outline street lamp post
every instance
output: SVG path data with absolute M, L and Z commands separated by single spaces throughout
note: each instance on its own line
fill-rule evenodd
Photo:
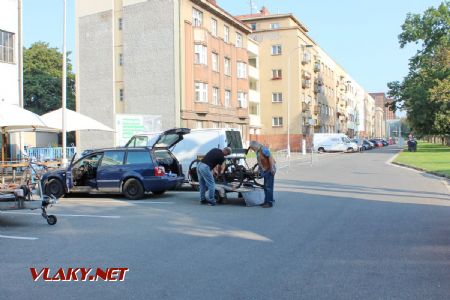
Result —
M 291 87 L 290 89 L 291 83 L 290 85 L 291 79 L 291 57 L 294 52 L 299 49 L 303 49 L 305 48 L 312 47 L 312 45 L 300 45 L 302 46 L 298 46 L 291 50 L 291 51 L 288 56 L 288 79 L 287 77 L 288 82 L 287 113 L 287 154 L 289 158 L 290 156 L 290 109 L 290 105 Z
M 67 137 L 66 136 L 66 96 L 66 91 L 67 93 L 66 84 L 67 69 L 66 60 L 66 0 L 64 0 L 63 19 L 63 43 L 62 56 L 63 60 L 62 63 L 63 67 L 62 74 L 62 153 L 62 162 L 65 166 L 67 163 L 66 146 L 67 148 L 66 141 Z

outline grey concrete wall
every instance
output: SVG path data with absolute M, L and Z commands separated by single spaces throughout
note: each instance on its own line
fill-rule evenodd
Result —
M 97 120 L 114 129 L 114 86 L 113 27 L 112 10 L 100 13 L 86 16 L 79 18 L 79 59 L 77 62 L 79 65 L 78 83 L 79 87 L 79 93 L 77 96 L 78 105 L 80 112 Z M 77 142 L 78 149 L 109 147 L 114 145 L 114 133 L 109 132 L 91 131 L 80 132 Z
M 123 7 L 123 46 L 124 62 L 123 69 L 125 104 L 125 114 L 141 114 L 162 115 L 162 129 L 170 128 L 176 126 L 179 113 L 178 96 L 176 92 L 176 74 L 175 65 L 179 52 L 174 42 L 175 37 L 174 0 L 151 0 L 144 2 Z

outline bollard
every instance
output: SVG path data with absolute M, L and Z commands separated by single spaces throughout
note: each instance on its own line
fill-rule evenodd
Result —
M 305 155 L 306 155 L 306 142 L 303 138 L 302 143 L 302 154 Z

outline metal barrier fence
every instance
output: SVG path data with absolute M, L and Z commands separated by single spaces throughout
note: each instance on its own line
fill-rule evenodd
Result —
M 35 147 L 37 148 L 28 148 L 26 152 L 28 157 L 34 161 L 62 160 L 63 154 L 62 147 L 57 147 L 39 148 Z M 66 155 L 69 160 L 75 155 L 76 151 L 76 147 L 67 147 L 66 150 Z

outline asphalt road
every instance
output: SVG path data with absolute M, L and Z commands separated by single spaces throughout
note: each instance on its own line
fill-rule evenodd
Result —
M 38 215 L 28 214 L 35 212 L 0 213 L 0 299 L 11 299 L 215 299 L 450 299 L 450 191 L 442 180 L 385 163 L 399 150 L 389 147 L 363 153 L 315 156 L 313 164 L 300 160 L 282 167 L 276 178 L 276 203 L 272 209 L 244 206 L 237 199 L 230 204 L 212 207 L 198 205 L 198 193 L 185 191 L 173 192 L 139 201 L 127 201 L 119 197 L 66 198 L 49 211 L 58 216 L 58 225 L 50 226 Z M 80 267 L 91 268 L 121 267 L 130 269 L 123 282 L 33 282 L 30 267 L 38 268 L 49 267 L 53 274 L 60 268 Z

